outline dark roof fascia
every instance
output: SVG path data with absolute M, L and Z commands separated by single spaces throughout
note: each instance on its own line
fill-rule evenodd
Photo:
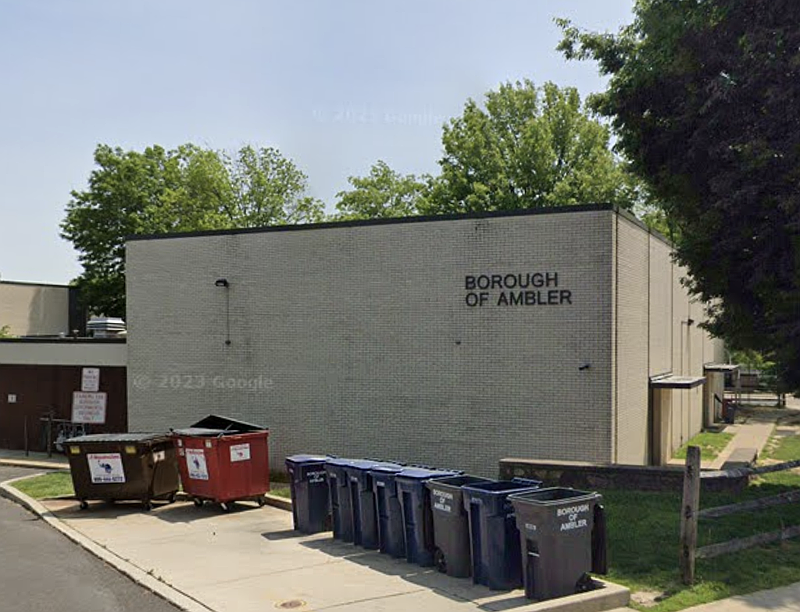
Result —
M 0 339 L 0 343 L 21 344 L 126 344 L 126 338 L 68 338 L 4 338 Z
M 191 232 L 137 235 L 128 236 L 127 241 L 137 241 L 233 235 L 244 234 L 315 230 L 370 226 L 394 225 L 416 223 L 486 219 L 510 217 L 523 217 L 537 215 L 613 211 L 619 213 L 623 210 L 612 204 L 587 204 L 579 205 L 538 208 L 515 210 L 419 216 L 361 220 L 335 221 L 307 224 L 286 225 L 220 230 L 212 230 Z M 647 228 L 631 215 L 632 219 L 640 224 L 647 232 Z
M 0 280 L 0 285 L 14 285 L 36 287 L 62 288 L 69 289 L 74 287 L 68 284 L 42 283 L 38 282 L 20 281 L 4 280 Z

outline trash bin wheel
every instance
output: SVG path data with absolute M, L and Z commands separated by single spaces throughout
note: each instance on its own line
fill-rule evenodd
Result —
M 437 547 L 434 552 L 434 566 L 439 572 L 446 573 L 447 569 L 446 559 L 444 554 L 442 550 Z
M 85 510 L 88 509 L 88 502 L 85 500 L 80 500 L 79 506 L 81 510 Z
M 199 498 L 193 498 L 193 502 L 195 506 L 199 508 L 203 506 L 204 504 L 204 500 Z
M 596 588 L 595 584 L 592 578 L 588 573 L 584 573 L 579 579 L 576 584 L 575 593 L 581 593 L 590 591 Z

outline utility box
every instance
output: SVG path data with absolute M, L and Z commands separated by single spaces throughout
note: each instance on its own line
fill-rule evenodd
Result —
M 88 508 L 88 500 L 119 501 L 140 501 L 146 510 L 151 509 L 153 500 L 173 501 L 179 487 L 176 453 L 171 440 L 167 435 L 147 433 L 118 433 L 89 435 L 70 438 L 64 442 L 69 460 L 75 495 L 82 509 Z

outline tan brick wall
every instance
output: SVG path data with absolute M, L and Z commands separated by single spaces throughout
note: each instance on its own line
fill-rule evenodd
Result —
M 210 412 L 225 413 L 270 426 L 273 462 L 299 451 L 330 452 L 345 456 L 378 456 L 455 467 L 492 476 L 502 456 L 606 462 L 612 460 L 611 372 L 612 231 L 615 214 L 609 210 L 500 217 L 134 241 L 128 244 L 129 405 L 131 429 L 160 429 L 186 425 Z M 557 272 L 559 290 L 570 290 L 572 303 L 555 306 L 497 306 L 499 290 L 489 290 L 487 306 L 466 306 L 465 275 Z M 226 346 L 226 291 L 230 301 L 230 346 Z M 229 279 L 230 290 L 213 286 L 220 277 Z
M 649 246 L 650 235 L 639 226 L 621 216 L 617 216 L 616 226 L 617 242 L 616 255 L 617 281 L 616 316 L 615 320 L 616 358 L 617 417 L 616 422 L 617 444 L 616 463 L 645 465 L 648 461 L 647 446 L 648 407 L 649 279 Z
M 9 282 L 0 282 L 0 328 L 7 325 L 14 336 L 31 335 L 56 335 L 60 333 L 69 333 L 69 289 L 66 287 Z

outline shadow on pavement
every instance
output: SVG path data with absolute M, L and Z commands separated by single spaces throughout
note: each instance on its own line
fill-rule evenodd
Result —
M 500 611 L 532 604 L 518 591 L 493 591 L 484 586 L 473 584 L 470 578 L 454 578 L 438 571 L 431 567 L 423 567 L 409 563 L 403 558 L 397 559 L 373 550 L 368 550 L 330 538 L 299 541 L 301 545 L 370 569 L 388 576 L 397 577 L 417 586 L 429 589 L 440 595 L 459 602 L 470 602 L 485 610 Z M 270 534 L 264 532 L 263 536 L 268 539 Z M 298 532 L 293 532 L 299 537 L 305 537 Z

